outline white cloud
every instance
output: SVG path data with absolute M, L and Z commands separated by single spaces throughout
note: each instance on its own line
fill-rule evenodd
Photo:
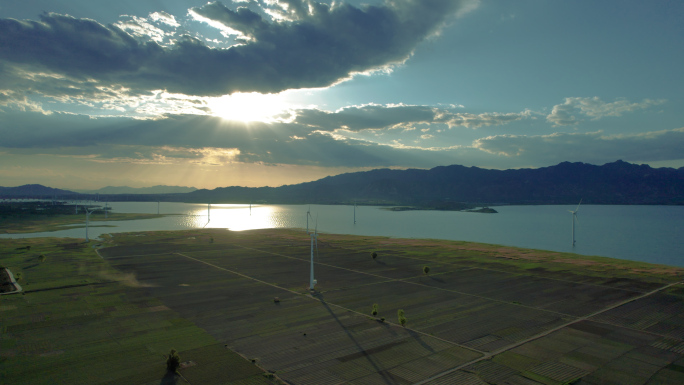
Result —
M 334 112 L 330 112 L 313 108 L 309 109 L 301 109 L 293 111 L 296 116 L 295 123 L 316 128 L 322 130 L 329 130 L 342 129 L 350 131 L 389 129 L 401 129 L 405 131 L 411 131 L 417 129 L 420 125 L 445 124 L 451 128 L 461 126 L 474 129 L 486 126 L 502 125 L 525 119 L 536 119 L 535 114 L 529 110 L 513 113 L 504 113 L 490 112 L 477 114 L 461 112 L 456 113 L 449 109 L 443 109 L 430 106 L 395 104 L 381 105 L 375 104 L 344 107 Z M 430 127 L 421 129 L 428 131 Z
M 501 125 L 524 119 L 535 119 L 532 112 L 527 110 L 517 113 L 498 113 L 494 112 L 477 114 L 467 113 L 446 113 L 436 121 L 443 121 L 451 128 L 457 126 L 462 126 L 474 129 L 486 126 Z
M 151 24 L 144 18 L 133 16 L 125 16 L 126 20 L 117 22 L 114 25 L 120 28 L 133 36 L 141 38 L 144 40 L 152 40 L 159 44 L 163 43 L 167 33 L 163 30 Z
M 499 135 L 482 138 L 474 141 L 473 147 L 490 154 L 512 158 L 520 158 L 531 164 L 552 164 L 564 161 L 581 161 L 599 164 L 614 161 L 618 159 L 637 161 L 654 161 L 675 160 L 684 158 L 682 151 L 684 147 L 684 128 L 655 131 L 634 134 L 606 135 L 601 132 L 577 133 L 555 133 L 547 135 L 528 136 L 524 135 Z
M 151 20 L 163 23 L 173 27 L 179 27 L 180 25 L 176 20 L 174 16 L 162 11 L 161 12 L 157 12 L 151 13 L 149 17 L 150 17 Z
M 665 100 L 657 100 L 645 99 L 641 102 L 632 103 L 624 99 L 620 99 L 614 102 L 607 103 L 603 101 L 598 97 L 570 97 L 565 99 L 563 104 L 554 105 L 552 112 L 545 118 L 555 126 L 569 125 L 576 124 L 581 120 L 581 116 L 585 116 L 595 120 L 605 117 L 618 117 L 625 113 L 632 112 L 636 110 L 649 108 L 649 107 L 665 103 Z

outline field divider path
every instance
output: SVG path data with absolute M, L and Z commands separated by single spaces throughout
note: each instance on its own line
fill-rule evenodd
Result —
M 478 362 L 488 359 L 498 354 L 505 352 L 532 341 L 543 337 L 576 323 L 587 320 L 590 318 L 629 303 L 649 296 L 675 285 L 684 283 L 680 281 L 671 283 L 638 296 L 621 301 L 611 305 L 603 309 L 558 326 L 538 334 L 522 341 L 517 342 L 513 344 L 497 350 L 485 353 L 482 357 L 475 359 L 424 380 L 414 384 L 415 385 L 422 385 Z
M 405 283 L 429 288 L 437 290 L 451 292 L 465 296 L 469 296 L 477 298 L 509 305 L 517 306 L 533 310 L 540 311 L 557 315 L 562 316 L 566 318 L 577 318 L 577 316 L 555 311 L 522 304 L 488 297 L 470 293 L 461 292 L 456 290 L 436 287 L 417 282 L 408 281 L 408 279 L 414 279 L 412 278 L 408 278 L 406 279 L 399 279 L 397 280 Z
M 216 265 L 184 254 L 176 252 L 175 254 L 179 255 L 186 258 L 202 263 L 220 270 L 223 270 L 257 282 L 270 286 L 283 290 L 299 295 L 302 295 L 302 293 L 298 292 L 276 285 L 241 273 L 225 268 Z
M 368 315 L 346 307 L 332 303 L 316 297 L 315 295 L 310 294 L 306 294 L 288 289 L 271 283 L 266 282 L 232 270 L 218 266 L 208 262 L 180 253 L 173 253 L 180 256 L 202 263 L 215 268 L 229 272 L 254 281 L 292 293 L 312 299 L 325 304 L 330 305 L 367 318 L 371 317 Z M 417 330 L 405 327 L 402 328 L 413 332 L 448 343 L 452 345 L 484 355 L 486 353 L 477 349 L 463 345 Z M 383 322 L 393 326 L 401 327 L 400 325 L 387 321 Z M 259 251 L 261 250 L 245 247 L 243 248 Z M 283 256 L 289 258 L 298 259 L 293 257 Z
M 317 264 L 362 274 L 384 279 L 386 281 L 368 284 L 369 285 L 391 282 L 401 282 L 426 287 L 432 289 L 452 292 L 458 294 L 501 303 L 505 304 L 518 306 L 544 312 L 567 317 L 576 318 L 576 316 L 554 311 L 521 304 L 515 304 L 511 302 L 497 299 L 475 294 L 463 292 L 451 289 L 440 288 L 415 282 L 410 282 L 409 280 L 421 277 L 421 275 L 419 275 L 407 278 L 390 278 L 385 276 L 374 274 L 321 262 L 314 262 Z M 247 249 L 261 252 L 296 260 L 307 261 L 308 259 L 299 258 L 277 253 L 244 246 L 236 245 L 236 246 Z
M 321 262 L 315 262 L 315 264 L 331 267 L 352 272 L 366 275 L 384 279 L 390 281 L 398 281 L 398 279 L 394 279 L 384 276 L 352 269 L 338 266 L 327 263 Z M 282 257 L 295 260 L 302 261 L 310 261 L 306 258 L 295 257 L 273 252 L 258 249 L 239 245 L 234 245 L 246 249 L 265 253 Z
M 608 286 L 600 284 L 587 282 L 581 282 L 558 278 L 540 276 L 535 274 L 520 272 L 515 272 L 488 267 L 474 266 L 464 268 L 461 266 L 447 261 L 443 261 L 396 255 L 392 255 L 393 258 L 400 258 L 418 261 L 436 263 L 459 267 L 465 270 L 479 269 L 482 270 L 504 273 L 521 276 L 532 277 L 540 279 L 577 284 L 607 288 L 637 293 L 644 293 L 644 291 L 635 290 Z M 342 247 L 339 248 L 357 253 L 359 252 L 358 250 Z
M 384 321 L 383 323 L 402 328 L 427 337 L 432 338 L 451 344 L 455 346 L 475 352 L 481 354 L 485 355 L 486 352 L 470 347 L 448 340 L 414 329 L 407 327 L 388 321 Z M 343 306 L 332 303 L 316 297 L 314 295 L 309 294 L 305 296 L 326 304 L 357 314 L 366 318 L 373 318 L 365 314 L 352 309 L 347 308 Z
M 636 331 L 640 333 L 648 334 L 656 337 L 669 339 L 676 340 L 682 342 L 684 341 L 684 338 L 673 336 L 663 334 L 646 330 L 634 328 L 634 327 L 623 325 L 616 323 L 603 320 L 592 319 L 589 321 L 597 323 L 608 325 L 631 330 Z

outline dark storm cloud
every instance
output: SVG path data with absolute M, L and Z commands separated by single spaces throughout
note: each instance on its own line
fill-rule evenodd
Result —
M 213 49 L 196 39 L 186 36 L 169 47 L 163 47 L 152 41 L 140 41 L 114 25 L 103 25 L 95 21 L 51 13 L 42 15 L 39 21 L 22 21 L 0 18 L 0 62 L 15 63 L 35 72 L 45 71 L 83 80 L 92 79 L 104 85 L 119 84 L 138 90 L 154 90 L 159 89 L 191 95 L 222 95 L 240 91 L 270 93 L 291 89 L 329 86 L 354 74 L 406 60 L 417 44 L 436 32 L 451 17 L 474 7 L 475 1 L 433 0 L 397 0 L 378 6 L 354 7 L 343 3 L 335 5 L 292 1 L 294 13 L 291 22 L 272 22 L 264 20 L 261 15 L 245 8 L 229 9 L 217 2 L 193 10 L 206 18 L 240 31 L 251 38 L 246 44 L 225 49 Z

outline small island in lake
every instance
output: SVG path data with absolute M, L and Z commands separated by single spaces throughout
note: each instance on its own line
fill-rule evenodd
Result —
M 497 213 L 499 212 L 494 209 L 489 207 L 480 207 L 482 208 L 467 210 L 462 210 L 468 212 L 487 213 Z
M 475 206 L 463 203 L 453 202 L 441 202 L 435 205 L 417 206 L 395 206 L 386 208 L 386 210 L 393 211 L 402 211 L 425 210 L 454 211 L 474 212 L 481 213 L 499 213 L 496 210 L 486 206 L 478 208 L 475 208 Z

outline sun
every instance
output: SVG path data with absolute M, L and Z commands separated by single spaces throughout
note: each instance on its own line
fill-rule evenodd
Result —
M 222 96 L 209 101 L 208 105 L 213 115 L 229 120 L 247 122 L 270 122 L 283 120 L 282 115 L 292 108 L 284 99 L 283 95 L 277 94 L 243 93 L 234 93 L 236 94 Z

